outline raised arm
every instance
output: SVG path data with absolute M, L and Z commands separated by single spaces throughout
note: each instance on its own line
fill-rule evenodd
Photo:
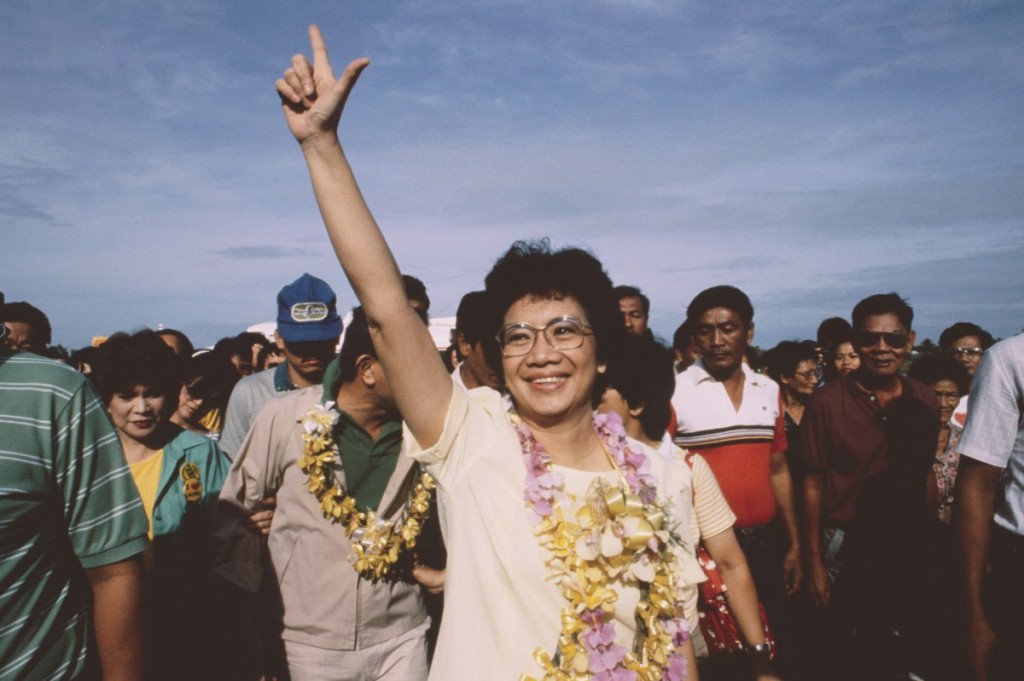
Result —
M 289 128 L 302 148 L 318 204 L 337 257 L 368 317 L 374 344 L 403 418 L 421 446 L 432 446 L 440 436 L 451 395 L 452 385 L 427 329 L 408 303 L 397 264 L 362 195 L 340 144 L 337 129 L 347 98 L 369 60 L 364 58 L 352 61 L 338 80 L 334 76 L 323 39 L 317 26 L 311 26 L 309 31 L 313 55 L 312 65 L 302 54 L 293 57 L 291 66 L 275 84 Z

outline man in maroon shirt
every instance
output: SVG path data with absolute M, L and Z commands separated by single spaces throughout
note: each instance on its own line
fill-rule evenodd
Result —
M 900 371 L 914 344 L 915 334 L 911 329 L 913 310 L 897 293 L 873 295 L 859 302 L 853 311 L 854 345 L 862 360 L 860 369 L 824 387 L 811 398 L 801 425 L 801 441 L 807 473 L 803 491 L 807 518 L 803 539 L 807 552 L 808 588 L 816 606 L 829 607 L 834 587 L 845 567 L 855 564 L 884 566 L 896 558 L 886 553 L 895 549 L 885 542 L 905 537 L 927 514 L 925 485 L 936 443 L 939 411 L 933 389 L 901 375 Z M 848 584 L 865 576 L 860 572 L 844 580 Z M 864 607 L 866 599 L 852 607 Z M 897 582 L 895 570 L 888 575 Z

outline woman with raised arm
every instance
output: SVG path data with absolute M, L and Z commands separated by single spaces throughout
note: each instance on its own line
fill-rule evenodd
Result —
M 598 377 L 623 330 L 610 281 L 596 258 L 576 248 L 553 252 L 544 243 L 517 243 L 499 260 L 485 281 L 493 312 L 490 361 L 503 380 L 514 407 L 508 409 L 497 391 L 455 389 L 423 324 L 406 300 L 397 264 L 360 193 L 336 133 L 346 99 L 368 60 L 354 60 L 336 81 L 318 28 L 310 27 L 314 63 L 298 54 L 277 85 L 288 125 L 303 150 L 320 210 L 339 260 L 367 314 L 378 354 L 406 426 L 404 448 L 434 475 L 442 493 L 449 551 L 444 618 L 430 678 L 444 681 L 490 679 L 683 679 L 693 655 L 682 606 L 687 588 L 704 578 L 691 552 L 688 472 L 626 437 L 619 418 L 593 414 L 600 391 Z

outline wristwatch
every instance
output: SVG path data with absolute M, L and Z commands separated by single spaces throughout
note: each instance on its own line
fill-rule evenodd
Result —
M 753 645 L 749 645 L 745 646 L 745 652 L 753 654 L 760 653 L 770 653 L 773 647 L 772 643 L 767 641 L 761 644 Z

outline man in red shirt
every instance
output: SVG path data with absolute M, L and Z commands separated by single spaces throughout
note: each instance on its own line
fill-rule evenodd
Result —
M 674 440 L 679 446 L 700 452 L 708 463 L 737 519 L 735 528 L 779 646 L 781 671 L 785 672 L 791 618 L 786 596 L 798 590 L 802 577 L 799 539 L 793 500 L 792 482 L 785 455 L 787 446 L 778 384 L 765 376 L 755 373 L 742 362 L 753 335 L 753 308 L 747 295 L 733 286 L 716 286 L 699 293 L 688 307 L 687 318 L 702 356 L 678 376 L 672 402 L 678 422 Z

